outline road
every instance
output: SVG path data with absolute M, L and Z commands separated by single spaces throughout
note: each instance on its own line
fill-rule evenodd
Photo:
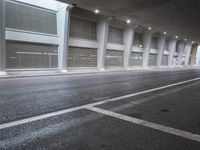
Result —
M 116 72 L 70 75 L 60 75 L 35 77 L 13 78 L 0 79 L 0 150 L 170 150 L 200 150 L 200 144 L 200 69 L 169 69 L 167 70 L 137 71 Z

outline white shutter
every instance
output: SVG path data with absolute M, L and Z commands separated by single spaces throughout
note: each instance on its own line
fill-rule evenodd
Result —
M 157 66 L 157 54 L 149 54 L 149 66 Z
M 114 27 L 110 26 L 109 28 L 108 37 L 108 42 L 111 43 L 123 44 L 123 29 L 121 29 Z
M 163 55 L 162 60 L 162 64 L 163 66 L 167 66 L 168 64 L 168 57 L 169 59 L 168 55 Z
M 143 64 L 143 53 L 136 52 L 132 52 L 130 58 L 130 66 L 142 66 Z
M 97 67 L 97 49 L 83 48 L 73 47 L 69 47 L 68 52 L 68 67 Z
M 6 61 L 7 69 L 23 69 L 42 68 L 57 68 L 58 66 L 58 46 L 52 45 L 51 45 L 32 43 L 19 42 L 7 41 L 6 44 Z
M 6 4 L 6 27 L 15 29 L 31 31 L 36 32 L 46 33 L 51 34 L 57 34 L 57 17 L 56 12 L 51 11 L 44 9 L 35 7 L 20 3 L 7 1 Z
M 95 22 L 85 20 L 73 17 L 71 17 L 70 33 L 70 37 L 81 38 L 91 40 L 97 40 L 97 23 Z
M 105 61 L 105 66 L 108 67 L 123 67 L 123 51 L 111 50 L 106 50 Z

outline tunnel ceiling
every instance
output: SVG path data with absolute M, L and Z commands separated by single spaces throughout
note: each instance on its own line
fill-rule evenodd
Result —
M 131 18 L 136 24 L 140 24 L 146 26 L 152 26 L 154 29 L 167 32 L 174 35 L 179 35 L 179 37 L 186 38 L 196 41 L 200 42 L 200 0 L 58 0 L 67 3 L 72 3 L 77 4 L 77 8 L 78 7 L 90 10 L 94 10 L 96 8 L 100 9 L 101 13 L 105 15 L 114 16 L 121 19 Z

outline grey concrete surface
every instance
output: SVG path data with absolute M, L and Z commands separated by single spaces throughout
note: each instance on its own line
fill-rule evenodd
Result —
M 129 94 L 187 80 L 200 77 L 200 69 L 184 70 L 178 70 L 133 72 L 116 72 L 97 74 L 91 74 L 64 76 L 51 76 L 20 78 L 0 79 L 0 124 L 47 113 L 104 100 L 110 98 Z M 32 150 L 65 150 L 131 150 L 189 150 L 196 150 L 200 149 L 200 143 L 173 135 L 168 134 L 138 125 L 133 124 L 124 121 L 87 110 L 82 109 L 77 111 L 33 122 L 0 130 L 0 149 L 4 150 Z M 145 94 L 98 106 L 98 107 L 117 112 L 156 123 L 197 134 L 200 134 L 200 124 L 199 95 L 200 81 L 193 82 L 184 84 Z

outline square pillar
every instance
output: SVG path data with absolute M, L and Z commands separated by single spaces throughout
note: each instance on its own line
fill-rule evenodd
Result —
M 99 69 L 104 70 L 105 66 L 105 57 L 107 42 L 108 37 L 109 23 L 109 19 L 106 17 L 101 16 L 99 17 L 98 28 L 98 52 L 97 65 Z
M 192 44 L 191 43 L 187 43 L 185 46 L 184 53 L 185 53 L 185 57 L 184 64 L 185 66 L 189 66 L 189 60 L 192 47 Z
M 183 55 L 185 46 L 185 42 L 184 41 L 180 41 L 178 45 L 178 66 L 181 66 L 182 64 Z
M 168 59 L 169 62 L 168 63 L 169 67 L 173 67 L 173 62 L 174 56 L 176 49 L 177 40 L 175 38 L 171 37 L 170 36 L 169 45 L 169 61 Z
M 0 75 L 4 75 L 6 74 L 5 69 L 6 71 L 6 48 L 5 33 L 6 18 L 5 13 L 5 0 L 0 0 Z
M 58 28 L 59 40 L 59 44 L 58 61 L 58 66 L 61 71 L 66 72 L 67 70 L 68 51 L 68 44 L 70 28 L 70 24 L 71 10 L 74 7 L 71 5 L 67 5 L 60 10 L 59 9 L 58 16 Z
M 144 68 L 148 68 L 148 63 L 149 55 L 150 47 L 152 36 L 152 31 L 151 30 L 147 30 L 144 35 L 143 38 L 144 51 L 143 58 L 143 66 Z
M 130 65 L 130 56 L 132 49 L 133 44 L 134 32 L 134 26 L 131 24 L 126 24 L 126 26 L 124 32 L 124 44 L 125 48 L 124 55 L 124 68 L 129 69 Z
M 163 52 L 164 50 L 165 40 L 165 36 L 161 33 L 159 33 L 158 42 L 158 56 L 157 63 L 157 67 L 161 67 L 162 63 Z

